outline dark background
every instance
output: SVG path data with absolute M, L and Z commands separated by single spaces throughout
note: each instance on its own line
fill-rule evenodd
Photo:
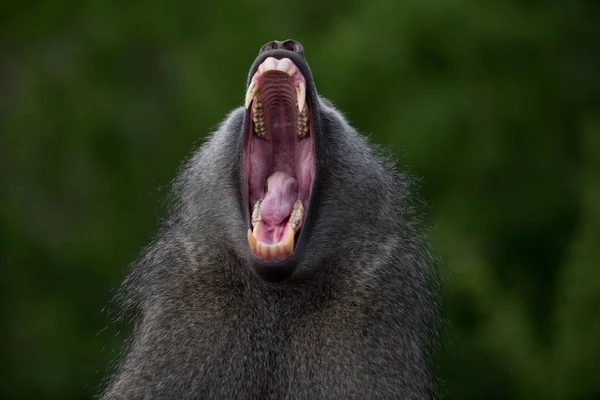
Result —
M 442 340 L 453 345 L 439 363 L 448 399 L 600 399 L 600 65 L 600 1 L 461 1 L 457 0 L 279 1 L 158 1 L 72 0 L 20 1 L 3 0 L 0 4 L 0 173 L 3 189 L 0 204 L 1 313 L 0 397 L 80 399 L 90 398 L 117 353 L 127 328 L 110 324 L 109 302 L 130 263 L 155 234 L 164 198 L 180 163 L 226 113 L 243 102 L 246 73 L 260 46 L 269 40 L 294 38 L 303 44 L 320 92 L 340 107 L 357 128 L 398 155 L 398 166 L 421 178 L 420 193 L 429 206 L 423 210 L 445 277 L 446 315 L 454 327 Z

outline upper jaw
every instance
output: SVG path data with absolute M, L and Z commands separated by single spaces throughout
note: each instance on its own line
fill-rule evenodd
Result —
M 261 53 L 254 61 L 249 71 L 246 86 L 247 90 L 249 89 L 254 77 L 257 72 L 259 67 L 267 58 L 272 57 L 280 60 L 286 57 L 293 62 L 303 77 L 305 86 L 305 104 L 311 105 L 309 111 L 312 122 L 313 130 L 318 131 L 320 124 L 318 116 L 318 107 L 319 103 L 318 96 L 311 71 L 306 60 L 302 54 L 282 49 L 278 49 Z M 315 134 L 314 140 L 315 142 L 315 153 L 318 152 L 316 144 L 319 140 L 318 134 Z M 248 106 L 246 105 L 246 119 L 249 117 Z
M 306 91 L 307 101 L 315 103 L 311 97 L 312 94 L 315 93 L 311 71 L 305 59 L 301 54 L 287 50 L 277 49 L 278 50 L 273 50 L 262 53 L 257 57 L 250 68 L 246 86 L 249 87 L 252 82 L 252 79 L 257 71 L 259 66 L 268 58 L 271 57 L 275 58 L 279 60 L 285 58 L 290 59 L 297 67 L 306 81 Z
M 260 102 L 253 104 L 254 99 L 255 100 L 263 81 L 268 78 L 265 76 L 275 72 L 281 74 L 292 81 L 296 94 L 297 116 L 306 118 L 306 80 L 295 64 L 288 58 L 283 58 L 279 59 L 272 57 L 267 57 L 259 66 L 252 78 L 247 90 L 245 98 L 245 108 L 247 109 L 252 103 L 255 108 L 255 114 L 258 113 L 262 119 L 262 108 Z M 265 132 L 258 132 L 259 136 Z M 298 132 L 298 134 L 302 134 L 306 132 Z

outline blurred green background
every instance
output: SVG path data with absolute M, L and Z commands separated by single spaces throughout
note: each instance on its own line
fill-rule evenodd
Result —
M 0 199 L 1 311 L 0 395 L 4 398 L 90 399 L 118 350 L 128 327 L 110 324 L 110 300 L 128 265 L 151 239 L 164 209 L 162 202 L 180 163 L 229 110 L 243 102 L 246 73 L 260 46 L 270 40 L 294 38 L 303 44 L 320 92 L 338 105 L 357 128 L 396 153 L 400 167 L 420 177 L 426 222 L 434 228 L 430 236 L 446 275 L 444 290 L 446 314 L 453 328 L 442 339 L 451 346 L 439 363 L 447 399 L 600 399 L 600 1 L 398 1 L 386 0 L 348 1 L 308 0 L 289 4 L 273 1 L 132 1 L 97 0 L 5 1 L 0 3 L 0 176 L 4 190 Z

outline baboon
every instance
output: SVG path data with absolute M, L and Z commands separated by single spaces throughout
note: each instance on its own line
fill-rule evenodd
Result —
M 394 163 L 352 127 L 332 103 L 319 95 L 300 42 L 288 40 L 265 43 L 249 70 L 244 105 L 234 109 L 182 167 L 173 184 L 170 210 L 154 240 L 143 252 L 127 276 L 122 288 L 124 307 L 136 310 L 133 329 L 118 367 L 100 396 L 108 399 L 434 399 L 436 383 L 432 359 L 439 310 L 434 260 L 421 230 L 408 175 L 397 172 Z

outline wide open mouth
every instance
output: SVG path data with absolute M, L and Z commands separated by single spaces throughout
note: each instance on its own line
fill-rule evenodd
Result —
M 310 196 L 314 169 L 312 122 L 306 98 L 306 81 L 299 69 L 290 59 L 269 57 L 262 62 L 252 78 L 246 94 L 245 104 L 247 112 L 245 131 L 247 136 L 245 145 L 243 168 L 247 184 L 247 205 L 250 217 L 248 235 L 249 246 L 254 256 L 263 262 L 274 263 L 283 261 L 291 256 L 304 222 Z

